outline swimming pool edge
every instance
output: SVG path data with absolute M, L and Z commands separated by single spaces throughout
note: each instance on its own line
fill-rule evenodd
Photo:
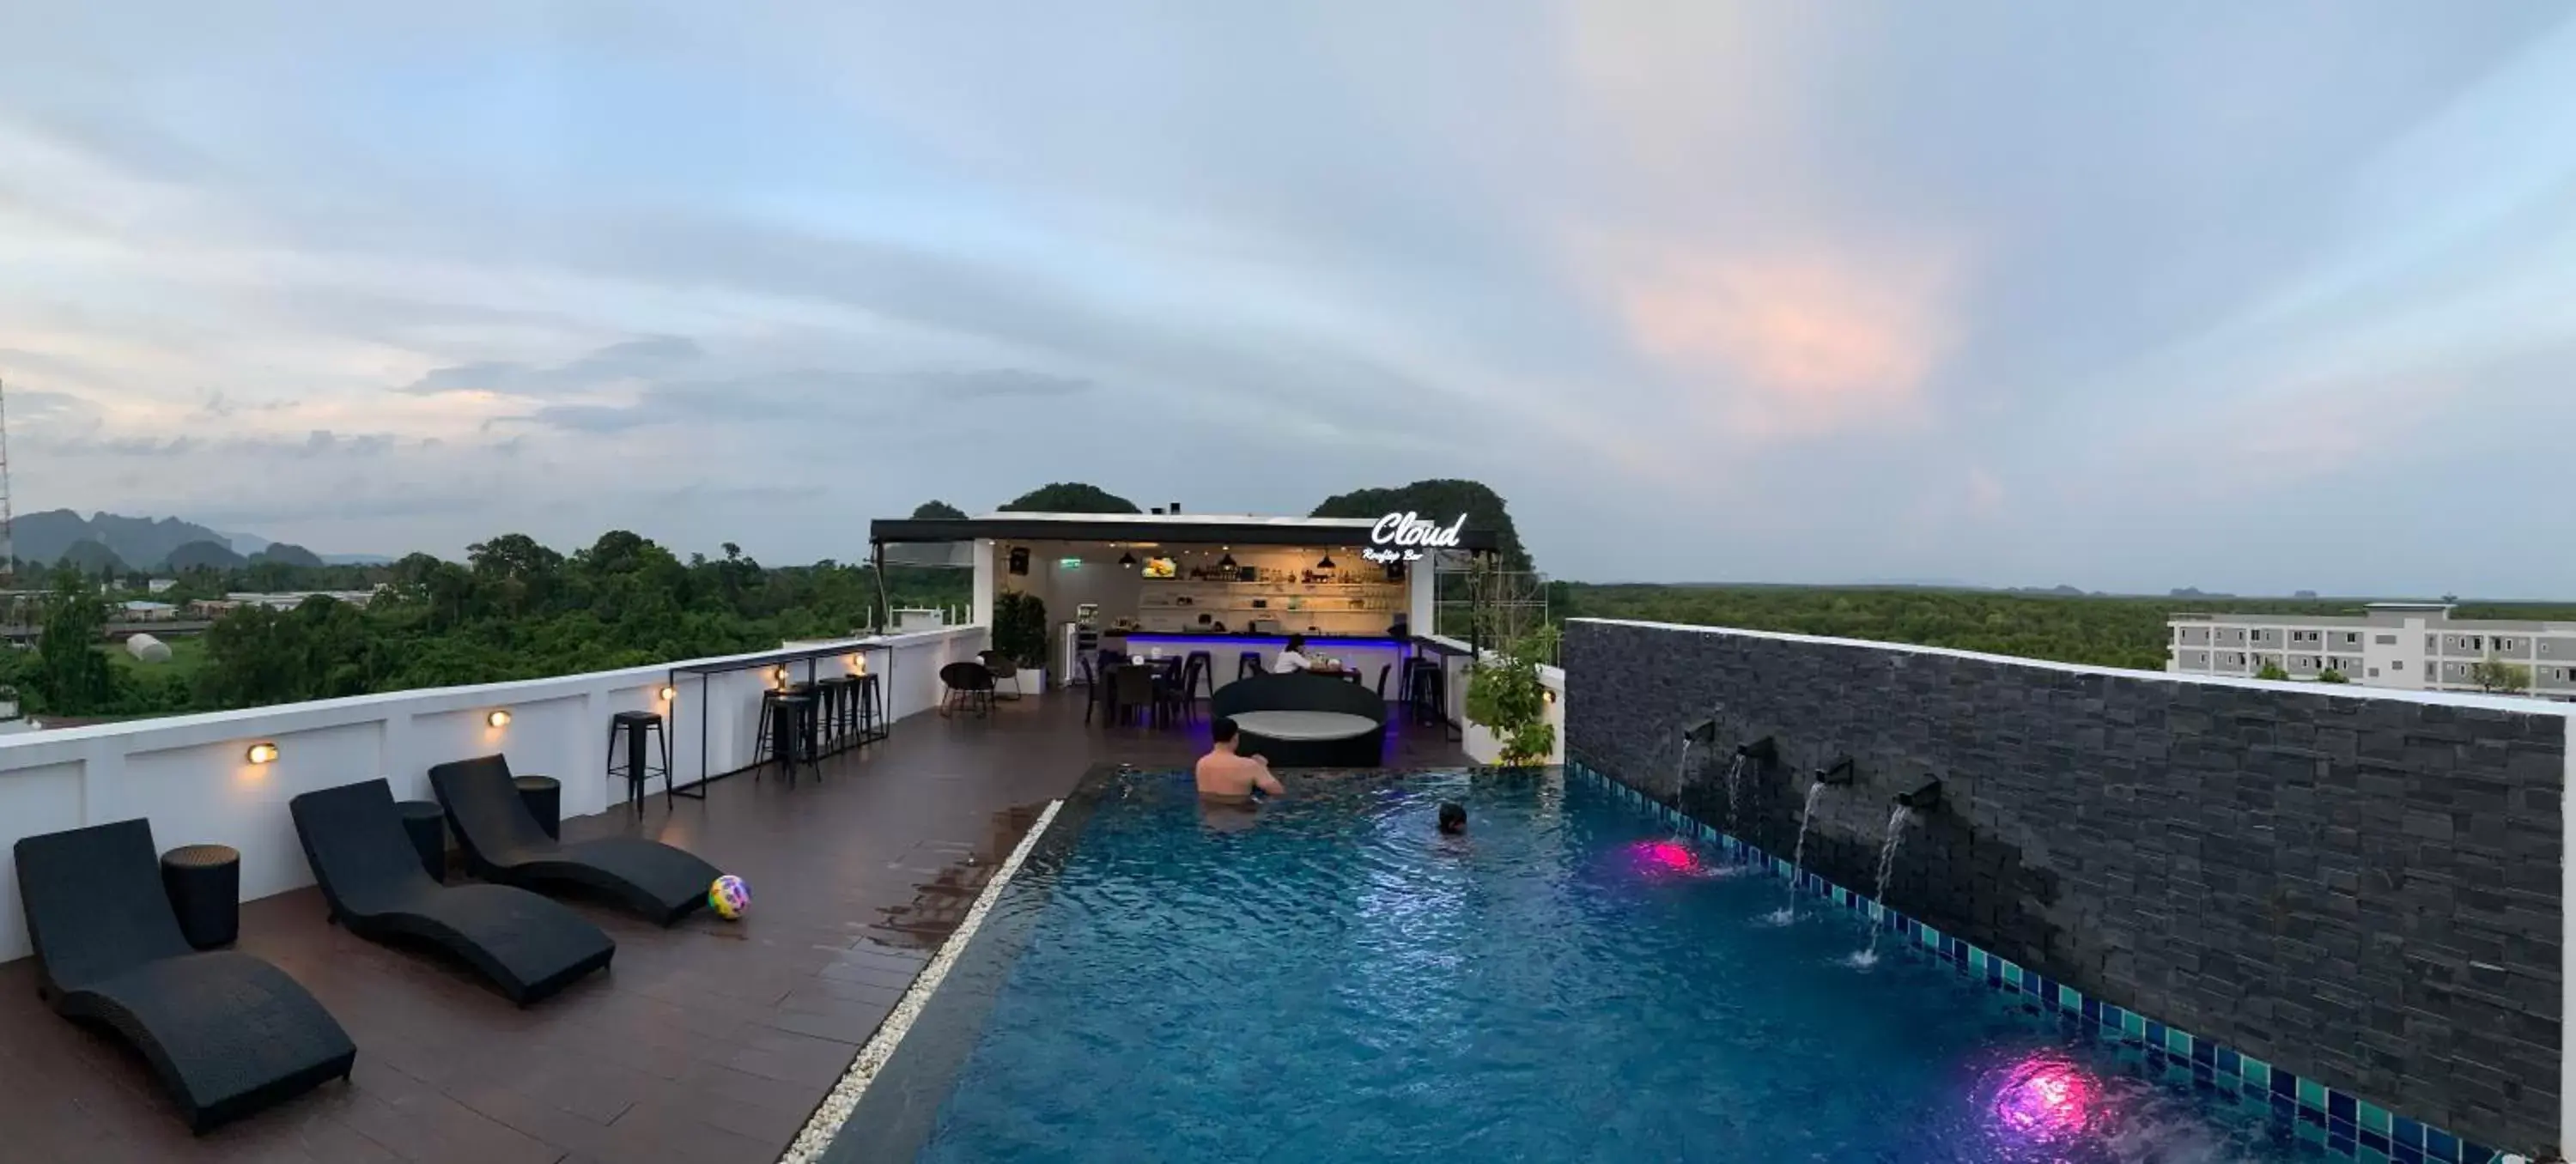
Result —
M 875 1032 L 854 1057 L 852 1063 L 780 1157 L 780 1164 L 817 1164 L 825 1158 L 880 1071 L 885 1068 L 983 924 L 995 903 L 1057 820 L 1066 800 L 1050 800 L 1033 824 L 984 887 L 959 924 L 915 978 Z

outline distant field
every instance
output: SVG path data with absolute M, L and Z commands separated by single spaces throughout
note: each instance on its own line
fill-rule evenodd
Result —
M 166 682 L 175 677 L 191 681 L 208 660 L 204 638 L 198 635 L 164 640 L 172 650 L 171 661 L 159 664 L 145 664 L 135 659 L 120 643 L 100 648 L 119 670 L 130 677 L 153 678 Z
M 1623 618 L 1898 642 L 2095 665 L 2161 670 L 2167 661 L 2168 617 L 2178 611 L 2359 615 L 2366 599 L 2303 600 L 2065 596 L 1912 588 L 1855 588 L 1730 586 L 1591 585 L 1575 583 L 1559 591 L 1567 600 L 1557 616 Z M 2576 621 L 2576 604 L 2461 604 L 2458 617 Z

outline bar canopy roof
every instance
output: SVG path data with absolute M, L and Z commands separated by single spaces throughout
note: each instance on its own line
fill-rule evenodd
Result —
M 879 519 L 871 522 L 870 537 L 874 543 L 952 542 L 988 539 L 999 541 L 1089 541 L 1192 545 L 1221 544 L 1308 546 L 1365 545 L 1378 518 L 1271 517 L 1215 514 L 1097 514 L 1000 512 L 962 519 Z M 1460 530 L 1458 549 L 1488 552 L 1498 549 L 1494 531 L 1468 526 Z M 1456 514 L 1421 514 L 1421 518 L 1446 525 Z

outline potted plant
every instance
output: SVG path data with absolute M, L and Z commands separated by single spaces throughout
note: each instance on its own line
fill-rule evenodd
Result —
M 1469 677 L 1466 704 L 1468 720 L 1492 732 L 1502 747 L 1498 765 L 1508 768 L 1543 765 L 1554 751 L 1556 727 L 1545 719 L 1550 695 L 1540 680 L 1538 668 L 1555 655 L 1558 633 L 1554 626 L 1541 625 L 1495 651 L 1492 656 L 1475 665 Z
M 993 649 L 1021 668 L 1043 672 L 1048 636 L 1045 607 L 1042 599 L 1033 594 L 1019 591 L 1006 591 L 996 596 L 994 603 Z

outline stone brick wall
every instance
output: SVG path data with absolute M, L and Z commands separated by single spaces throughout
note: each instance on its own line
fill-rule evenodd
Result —
M 1734 832 L 1786 855 L 1812 773 L 1845 754 L 1858 780 L 1823 793 L 1806 844 L 1807 864 L 1841 885 L 1868 893 L 1894 795 L 1929 776 L 1942 781 L 1941 804 L 1907 831 L 1887 896 L 1892 907 L 2076 987 L 2424 1120 L 2525 1150 L 2557 1144 L 2560 1119 L 2563 825 L 2569 718 L 2543 705 L 2526 712 L 2349 691 L 2289 690 L 1789 636 L 1576 620 L 1565 638 L 1568 756 L 1722 826 L 1730 817 L 1723 777 L 1735 746 L 1770 736 L 1781 761 L 1744 772 Z M 1681 727 L 1715 713 L 1719 739 L 1682 766 Z

